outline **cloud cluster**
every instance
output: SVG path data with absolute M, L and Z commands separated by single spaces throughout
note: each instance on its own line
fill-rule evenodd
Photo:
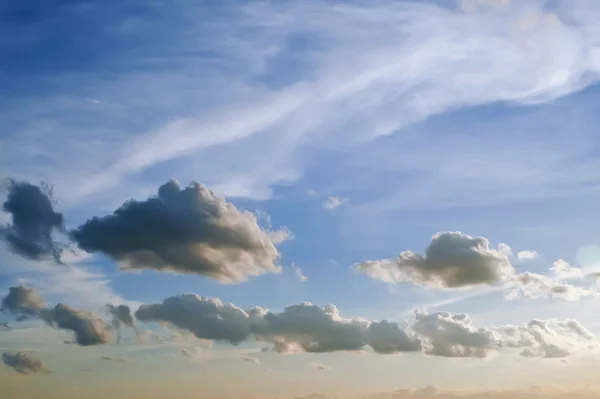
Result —
M 490 248 L 489 240 L 483 237 L 473 237 L 457 232 L 441 232 L 434 235 L 424 255 L 419 255 L 409 250 L 402 252 L 396 260 L 383 259 L 385 260 L 368 261 L 355 265 L 355 269 L 368 275 L 369 277 L 392 283 L 410 282 L 421 286 L 439 288 L 456 288 L 497 284 L 507 279 L 514 271 L 507 253 L 500 248 L 496 249 Z
M 454 289 L 470 288 L 481 285 L 501 287 L 507 299 L 523 298 L 538 299 L 543 298 L 560 299 L 568 301 L 575 301 L 596 296 L 596 289 L 565 283 L 564 280 L 581 279 L 586 276 L 582 270 L 572 266 L 562 259 L 555 261 L 549 269 L 550 275 L 529 272 L 515 273 L 511 260 L 523 261 L 536 259 L 539 255 L 534 251 L 520 251 L 515 254 L 507 244 L 500 244 L 497 249 L 490 248 L 488 239 L 481 237 L 473 237 L 457 232 L 439 232 L 434 235 L 423 256 L 410 251 L 403 251 L 397 260 L 384 259 L 375 261 L 368 261 L 355 265 L 354 269 L 374 279 L 390 283 L 408 282 L 424 287 Z
M 68 330 L 73 332 L 75 336 L 75 342 L 82 346 L 89 346 L 109 343 L 111 335 L 107 324 L 101 319 L 92 313 L 85 311 L 75 309 L 67 305 L 59 303 L 53 308 L 46 307 L 45 303 L 34 288 L 29 288 L 22 286 L 11 287 L 8 294 L 3 300 L 3 310 L 13 315 L 19 321 L 31 318 L 38 318 L 44 321 L 49 325 L 55 328 Z
M 276 245 L 290 238 L 290 232 L 284 229 L 274 231 L 259 225 L 256 215 L 239 209 L 201 184 L 194 182 L 182 189 L 175 180 L 171 180 L 159 187 L 157 195 L 141 201 L 131 200 L 125 203 L 110 215 L 92 218 L 77 228 L 68 232 L 68 237 L 88 253 L 102 253 L 119 262 L 123 269 L 151 269 L 203 275 L 228 283 L 245 281 L 249 276 L 256 276 L 267 273 L 277 273 L 282 269 L 277 265 L 280 255 Z M 12 215 L 12 224 L 0 228 L 0 237 L 5 240 L 13 251 L 30 259 L 39 260 L 50 255 L 59 263 L 62 251 L 51 235 L 55 231 L 66 232 L 63 223 L 63 215 L 54 211 L 51 199 L 52 191 L 44 185 L 40 186 L 9 180 L 8 198 L 4 204 L 4 210 Z
M 142 305 L 135 314 L 140 321 L 167 323 L 190 332 L 199 338 L 225 342 L 236 345 L 249 340 L 264 342 L 270 345 L 266 350 L 282 353 L 318 353 L 344 351 L 361 351 L 370 347 L 375 353 L 388 354 L 419 352 L 430 356 L 483 358 L 494 354 L 503 348 L 521 348 L 523 356 L 557 357 L 561 354 L 567 356 L 585 345 L 590 348 L 600 348 L 597 338 L 575 320 L 533 320 L 521 326 L 476 327 L 468 315 L 443 312 L 428 313 L 416 310 L 414 321 L 402 329 L 397 323 L 385 320 L 371 321 L 359 318 L 344 318 L 333 304 L 321 307 L 308 303 L 287 306 L 280 312 L 274 312 L 258 307 L 243 309 L 232 304 L 226 304 L 215 298 L 200 297 L 191 293 L 168 298 L 160 304 Z
M 254 214 L 241 210 L 217 196 L 203 185 L 195 182 L 182 189 L 176 181 L 172 180 L 159 187 L 157 195 L 144 201 L 129 200 L 110 215 L 91 219 L 71 232 L 71 237 L 83 249 L 89 252 L 101 252 L 119 262 L 125 268 L 139 269 L 144 268 L 198 274 L 211 277 L 222 282 L 243 282 L 250 276 L 279 272 L 280 268 L 276 263 L 280 255 L 275 245 L 288 237 L 283 231 L 266 231 L 260 227 Z
M 8 196 L 3 205 L 3 210 L 11 215 L 12 222 L 6 226 L 0 226 L 0 238 L 6 242 L 10 250 L 29 259 L 38 260 L 51 256 L 56 262 L 60 262 L 61 250 L 60 245 L 55 242 L 52 235 L 54 231 L 64 232 L 64 226 L 63 215 L 54 210 L 52 200 L 52 189 L 44 184 L 38 186 L 27 183 L 8 179 Z
M 48 369 L 43 365 L 42 361 L 31 354 L 26 352 L 4 352 L 2 355 L 2 360 L 5 365 L 13 369 L 17 372 L 22 374 L 41 373 L 48 373 Z
M 505 345 L 511 348 L 522 348 L 521 355 L 527 357 L 562 358 L 570 356 L 574 352 L 583 350 L 598 349 L 598 342 L 595 336 L 587 329 L 576 320 L 568 319 L 563 321 L 554 319 L 542 320 L 535 319 L 525 324 L 516 326 L 504 326 L 497 329 L 497 331 Z
M 224 304 L 217 298 L 208 298 L 190 294 L 186 294 L 168 298 L 160 304 L 142 305 L 136 312 L 136 316 L 140 321 L 151 322 L 166 322 L 191 332 L 199 338 L 227 342 L 236 345 L 252 338 L 272 345 L 271 350 L 281 353 L 304 352 L 318 353 L 340 351 L 361 351 L 368 345 L 376 351 L 384 353 L 412 352 L 421 350 L 419 341 L 408 336 L 406 332 L 395 324 L 386 321 L 372 322 L 362 319 L 353 319 L 343 318 L 335 306 L 329 305 L 322 308 L 310 303 L 288 306 L 281 312 L 272 312 L 259 307 L 245 310 L 232 304 Z
M 509 279 L 504 288 L 506 298 L 511 299 L 522 297 L 533 299 L 548 298 L 556 298 L 571 301 L 575 301 L 596 296 L 597 292 L 593 289 L 580 287 L 560 282 L 559 278 L 553 278 L 540 274 L 528 272 L 524 272 L 513 276 Z M 561 271 L 558 273 L 565 273 L 565 271 Z

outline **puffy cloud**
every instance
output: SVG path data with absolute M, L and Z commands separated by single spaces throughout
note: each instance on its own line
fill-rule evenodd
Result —
M 31 354 L 26 352 L 4 352 L 2 355 L 2 360 L 5 365 L 13 369 L 17 372 L 22 374 L 41 373 L 48 373 L 48 369 L 44 366 L 41 360 L 35 357 Z
M 592 297 L 596 295 L 595 290 L 575 286 L 570 284 L 561 283 L 558 279 L 554 279 L 547 276 L 529 272 L 525 272 L 512 276 L 506 284 L 504 289 L 506 298 L 513 299 L 520 297 L 524 297 L 533 299 L 548 298 L 556 298 L 571 301 L 576 301 L 588 297 Z
M 135 313 L 136 319 L 147 322 L 153 321 L 170 323 L 180 328 L 188 330 L 199 338 L 227 342 L 236 345 L 248 339 L 251 333 L 251 322 L 252 314 L 232 304 L 224 304 L 217 298 L 202 297 L 192 294 L 184 294 L 165 299 L 161 304 L 141 305 Z M 257 310 L 254 314 L 258 315 L 263 310 Z
M 56 262 L 60 262 L 61 248 L 53 239 L 52 235 L 53 231 L 64 231 L 63 214 L 54 211 L 52 200 L 52 189 L 44 184 L 40 186 L 8 179 L 8 196 L 2 208 L 12 216 L 12 222 L 6 226 L 0 226 L 0 238 L 6 241 L 10 250 L 29 259 L 38 260 L 51 256 Z
M 112 214 L 101 218 L 95 217 L 71 232 L 71 236 L 81 248 L 89 252 L 101 252 L 120 262 L 122 267 L 136 269 L 147 268 L 197 274 L 214 278 L 222 282 L 243 282 L 250 276 L 279 272 L 280 268 L 276 263 L 280 255 L 275 245 L 290 237 L 286 230 L 271 231 L 260 228 L 255 214 L 240 210 L 216 195 L 204 186 L 196 182 L 182 189 L 176 181 L 172 180 L 159 187 L 157 195 L 144 201 L 131 200 L 125 203 Z
M 324 209 L 331 210 L 335 209 L 343 205 L 348 202 L 348 199 L 335 196 L 330 196 L 322 204 Z
M 369 344 L 375 352 L 383 354 L 392 354 L 402 352 L 412 352 L 421 350 L 421 341 L 418 339 L 413 337 L 409 337 L 405 331 L 395 322 L 390 322 L 386 320 L 372 322 L 369 326 Z
M 500 344 L 494 332 L 485 328 L 476 328 L 472 325 L 472 321 L 467 314 L 453 314 L 446 312 L 439 312 L 428 314 L 421 311 L 415 311 L 415 323 L 411 325 L 411 329 L 417 333 L 423 340 L 423 350 L 425 354 L 436 356 L 453 357 L 485 357 L 497 351 Z
M 21 286 L 9 288 L 9 293 L 3 300 L 3 309 L 10 312 L 19 321 L 33 317 L 42 319 L 48 324 L 53 327 L 72 331 L 75 335 L 75 340 L 79 345 L 88 346 L 108 343 L 110 339 L 110 333 L 108 327 L 104 321 L 92 313 L 75 309 L 60 303 L 53 308 L 47 308 L 43 300 L 34 288 L 29 288 Z
M 43 299 L 38 293 L 36 289 L 23 286 L 17 286 L 13 287 L 10 287 L 7 296 L 2 299 L 2 311 L 10 313 L 16 316 L 21 320 L 28 318 L 39 317 L 42 312 L 46 309 L 46 305 Z
M 392 283 L 409 282 L 422 286 L 438 288 L 456 288 L 480 285 L 492 285 L 506 280 L 514 271 L 509 259 L 509 255 L 501 248 L 497 250 L 490 248 L 488 239 L 481 237 L 473 237 L 457 232 L 441 232 L 434 235 L 423 256 L 417 254 L 411 251 L 403 251 L 396 260 L 387 260 L 367 261 L 354 266 L 356 270 L 366 273 L 369 277 Z
M 101 319 L 89 312 L 74 309 L 66 305 L 58 303 L 52 310 L 52 316 L 53 324 L 58 328 L 72 331 L 75 335 L 75 341 L 82 346 L 88 346 L 104 344 L 110 342 L 111 336 L 107 324 Z
M 443 312 L 428 313 L 416 310 L 414 320 L 405 330 L 396 323 L 387 320 L 371 321 L 360 318 L 344 318 L 334 305 L 318 306 L 308 303 L 287 306 L 282 311 L 274 312 L 258 307 L 244 309 L 218 299 L 187 294 L 166 298 L 162 303 L 142 305 L 136 312 L 137 320 L 166 324 L 189 332 L 202 340 L 221 341 L 236 345 L 251 340 L 268 344 L 263 350 L 281 353 L 319 353 L 343 351 L 358 352 L 370 347 L 375 353 L 386 354 L 420 352 L 431 356 L 484 358 L 495 354 L 503 348 L 521 348 L 523 356 L 560 357 L 567 356 L 582 348 L 598 347 L 598 341 L 589 331 L 575 320 L 533 320 L 523 325 L 476 328 L 468 315 Z M 204 353 L 194 350 L 182 349 L 187 357 L 205 357 Z
M 420 350 L 420 342 L 408 335 L 394 323 L 386 322 L 372 322 L 357 318 L 351 319 L 342 317 L 335 305 L 328 305 L 322 308 L 310 303 L 288 306 L 281 312 L 272 312 L 259 307 L 245 310 L 232 304 L 225 304 L 216 298 L 208 298 L 190 294 L 186 294 L 168 298 L 161 304 L 142 305 L 136 312 L 136 317 L 141 321 L 168 322 L 179 328 L 188 330 L 199 338 L 228 342 L 235 345 L 252 338 L 272 345 L 271 350 L 281 353 L 306 352 L 320 353 L 325 352 L 363 350 L 368 344 L 376 351 L 383 353 L 409 352 Z
M 500 335 L 503 342 L 508 348 L 522 348 L 521 356 L 529 357 L 562 358 L 572 355 L 572 352 L 592 347 L 598 348 L 598 342 L 596 338 L 593 334 L 577 321 L 572 319 L 562 320 L 551 319 L 545 320 L 539 320 L 535 319 L 523 325 L 513 326 L 509 325 L 500 327 L 497 331 Z
M 584 274 L 582 270 L 578 268 L 571 266 L 569 263 L 562 259 L 559 259 L 555 261 L 550 269 L 556 277 L 561 279 L 576 278 L 582 278 Z

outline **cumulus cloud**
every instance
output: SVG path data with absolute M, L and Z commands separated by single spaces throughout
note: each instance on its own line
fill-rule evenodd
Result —
M 21 286 L 9 288 L 9 293 L 3 300 L 3 309 L 13 315 L 19 321 L 30 318 L 37 318 L 41 319 L 51 326 L 59 329 L 63 329 L 71 331 L 75 334 L 75 342 L 82 346 L 88 346 L 108 343 L 111 336 L 107 324 L 101 319 L 92 313 L 75 309 L 69 306 L 59 303 L 53 308 L 46 307 L 45 303 L 34 288 L 29 288 Z
M 358 318 L 351 319 L 342 317 L 335 305 L 328 305 L 322 308 L 310 303 L 286 306 L 282 312 L 272 312 L 259 307 L 245 310 L 232 304 L 225 304 L 217 298 L 208 298 L 190 294 L 186 294 L 168 298 L 160 304 L 142 305 L 135 314 L 139 321 L 168 322 L 179 328 L 186 329 L 201 339 L 207 339 L 227 342 L 237 345 L 251 338 L 271 344 L 271 350 L 281 353 L 306 352 L 320 353 L 325 352 L 363 350 L 368 344 L 375 350 L 384 353 L 411 352 L 420 350 L 420 343 L 405 332 L 394 323 L 386 322 L 371 322 Z
M 385 260 L 368 261 L 355 265 L 355 269 L 368 275 L 369 277 L 391 283 L 410 282 L 421 286 L 439 288 L 458 288 L 479 285 L 492 285 L 506 280 L 514 271 L 505 250 L 490 248 L 488 239 L 481 237 L 473 237 L 457 232 L 441 232 L 434 235 L 423 256 L 409 250 L 402 252 L 396 260 L 383 259 Z
M 493 331 L 485 328 L 475 328 L 467 314 L 453 314 L 446 312 L 439 312 L 428 314 L 422 311 L 415 311 L 415 323 L 411 325 L 411 329 L 417 333 L 423 340 L 423 350 L 425 354 L 436 356 L 453 357 L 476 357 L 483 358 L 497 351 L 500 344 Z
M 324 209 L 331 210 L 335 209 L 343 205 L 349 201 L 347 200 L 349 199 L 340 197 L 334 196 L 329 196 L 322 204 Z
M 550 269 L 553 274 L 558 278 L 564 279 L 575 278 L 582 278 L 584 274 L 582 270 L 576 267 L 571 266 L 569 263 L 562 259 L 559 259 L 555 261 Z
M 63 304 L 58 303 L 52 310 L 52 320 L 54 325 L 58 328 L 72 331 L 75 335 L 75 339 L 76 343 L 82 346 L 90 346 L 110 343 L 111 335 L 107 325 L 104 321 L 92 313 L 75 309 Z
M 522 297 L 533 299 L 548 298 L 555 298 L 570 301 L 576 301 L 581 299 L 595 296 L 597 294 L 595 290 L 576 286 L 560 282 L 558 278 L 553 278 L 535 273 L 528 272 L 524 272 L 511 277 L 504 287 L 505 297 L 511 299 Z
M 527 357 L 562 358 L 569 356 L 574 352 L 592 348 L 599 348 L 597 339 L 591 332 L 574 319 L 561 320 L 554 319 L 542 320 L 535 319 L 525 324 L 516 326 L 509 325 L 501 327 L 497 330 L 506 346 L 512 348 L 522 348 L 521 355 Z
M 38 260 L 51 256 L 56 262 L 60 262 L 61 250 L 60 245 L 54 241 L 52 235 L 54 231 L 64 232 L 63 215 L 54 210 L 52 200 L 52 189 L 44 184 L 38 186 L 25 182 L 8 179 L 8 196 L 2 208 L 11 215 L 12 222 L 5 226 L 0 226 L 0 238 L 4 240 L 11 251 L 29 259 Z
M 81 248 L 89 252 L 101 252 L 120 262 L 123 268 L 136 269 L 146 268 L 203 275 L 227 283 L 244 281 L 250 276 L 279 272 L 280 268 L 276 263 L 280 255 L 275 245 L 290 237 L 286 230 L 270 231 L 260 227 L 254 214 L 240 210 L 216 195 L 204 186 L 196 182 L 182 189 L 176 181 L 171 180 L 159 187 L 157 195 L 144 201 L 131 200 L 124 204 L 111 215 L 93 218 L 71 232 L 71 236 Z
M 45 302 L 36 289 L 23 286 L 16 286 L 14 287 L 10 287 L 7 296 L 2 299 L 2 311 L 18 317 L 21 321 L 28 318 L 37 318 L 43 313 L 46 308 Z
M 41 360 L 29 353 L 25 352 L 4 352 L 2 355 L 2 360 L 5 365 L 13 369 L 17 372 L 22 374 L 43 373 L 49 373 L 48 369 L 44 366 Z

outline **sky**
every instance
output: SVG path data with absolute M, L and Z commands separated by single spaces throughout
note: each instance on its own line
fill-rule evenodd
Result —
M 206 398 L 225 399 L 592 398 L 600 392 L 594 367 L 600 355 L 600 290 L 600 232 L 597 227 L 600 175 L 600 3 L 592 0 L 150 0 L 36 0 L 0 3 L 0 299 L 0 385 L 10 398 Z

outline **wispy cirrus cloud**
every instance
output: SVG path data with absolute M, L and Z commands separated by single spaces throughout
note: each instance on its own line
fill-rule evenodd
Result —
M 382 0 L 368 3 L 294 2 L 278 3 L 256 2 L 224 6 L 178 1 L 167 11 L 158 3 L 144 5 L 144 11 L 159 19 L 164 35 L 156 37 L 147 21 L 119 7 L 110 10 L 97 3 L 87 6 L 102 12 L 105 24 L 95 21 L 85 32 L 89 57 L 111 73 L 110 79 L 99 75 L 75 73 L 65 79 L 61 96 L 55 95 L 50 87 L 27 108 L 9 119 L 14 135 L 2 138 L 0 172 L 19 167 L 21 176 L 33 175 L 55 181 L 58 188 L 72 187 L 68 207 L 83 201 L 98 201 L 99 196 L 127 198 L 133 193 L 123 193 L 124 187 L 137 187 L 146 194 L 147 186 L 179 170 L 181 179 L 197 178 L 220 187 L 224 194 L 261 197 L 270 196 L 270 184 L 297 180 L 305 171 L 305 144 L 323 148 L 341 144 L 356 154 L 358 144 L 391 134 L 412 123 L 454 109 L 491 103 L 538 104 L 551 101 L 597 82 L 600 62 L 595 24 L 600 8 L 588 2 L 572 6 L 564 1 L 549 9 L 541 2 L 523 4 L 516 2 L 491 10 L 442 7 L 432 2 L 397 2 Z M 66 57 L 39 77 L 60 76 L 77 65 Z M 54 10 L 70 21 L 81 15 L 82 8 L 66 5 Z M 53 35 L 65 37 L 73 27 L 67 24 L 61 28 L 53 25 Z M 412 157 L 430 158 L 415 141 Z M 67 108 L 72 116 L 76 108 L 87 118 L 65 118 Z M 437 174 L 438 183 L 449 186 L 449 176 Z M 395 164 L 395 171 L 412 170 L 410 165 Z M 15 104 L 32 98 L 21 91 Z M 43 44 L 40 38 L 27 44 L 32 49 Z M 32 67 L 23 54 L 16 62 Z M 150 169 L 154 171 L 152 179 L 139 174 Z M 86 127 L 85 143 L 76 133 Z M 85 81 L 88 93 L 75 88 Z M 136 51 L 127 51 L 136 36 Z M 206 176 L 189 176 L 191 169 Z M 64 51 L 80 50 L 75 43 Z M 85 148 L 94 142 L 94 154 Z M 488 149 L 501 156 L 503 149 Z M 71 168 L 74 156 L 79 168 Z M 510 188 L 517 184 L 510 175 Z M 454 137 L 457 146 L 464 140 Z M 240 156 L 241 144 L 247 150 Z

